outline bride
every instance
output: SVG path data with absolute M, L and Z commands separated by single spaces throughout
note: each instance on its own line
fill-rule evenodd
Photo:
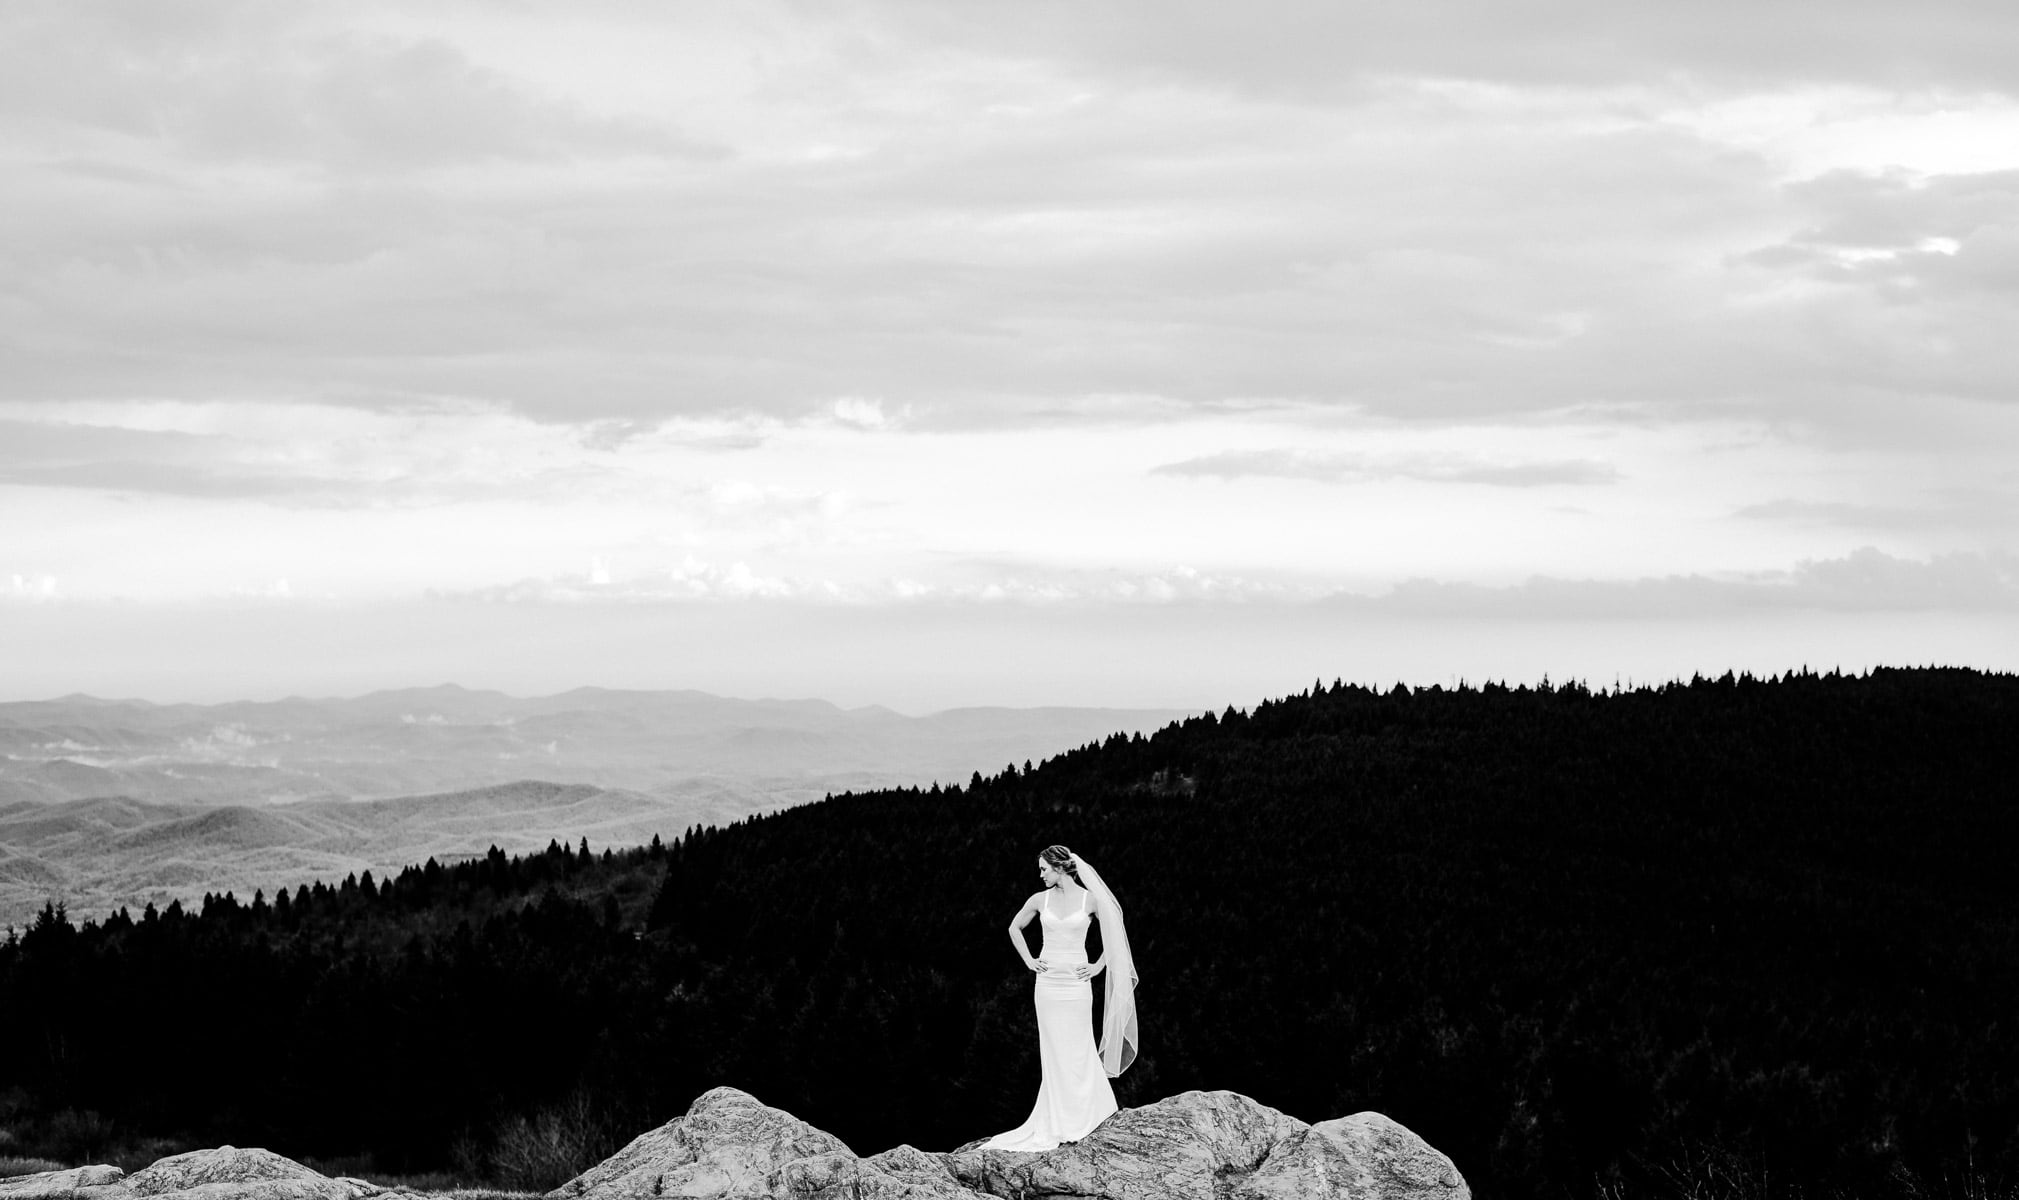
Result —
M 989 1139 L 982 1148 L 1041 1152 L 1081 1138 L 1118 1109 L 1108 1078 L 1120 1075 L 1135 1060 L 1139 1033 L 1132 993 L 1137 980 L 1118 903 L 1091 866 L 1064 846 L 1047 847 L 1037 862 L 1045 890 L 1030 896 L 1009 927 L 1010 938 L 1029 968 L 1036 973 L 1034 1003 L 1038 1027 L 1041 1083 L 1031 1116 L 1019 1127 Z M 1098 1047 L 1092 1032 L 1092 977 L 1104 975 L 1104 1018 Z M 1085 938 L 1093 920 L 1100 920 L 1104 952 L 1101 961 L 1088 963 Z M 1022 932 L 1034 916 L 1040 918 L 1044 942 L 1040 955 L 1032 957 Z

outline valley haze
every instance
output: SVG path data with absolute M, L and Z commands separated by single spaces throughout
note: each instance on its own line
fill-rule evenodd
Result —
M 492 845 L 515 854 L 586 838 L 595 848 L 635 844 L 820 798 L 831 792 L 961 781 L 1119 733 L 1150 731 L 1186 714 L 1181 710 L 1055 707 L 955 709 L 914 717 L 876 706 L 845 709 L 821 700 L 741 700 L 694 691 L 634 691 L 588 688 L 529 698 L 446 685 L 376 692 L 351 698 L 172 705 L 84 696 L 0 704 L 0 923 L 21 925 L 49 901 L 61 901 L 78 918 L 229 890 L 248 900 L 253 892 L 483 853 Z

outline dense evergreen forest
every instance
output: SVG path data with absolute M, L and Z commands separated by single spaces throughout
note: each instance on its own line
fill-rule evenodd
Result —
M 1142 1055 L 1116 1088 L 1124 1106 L 1195 1088 L 1237 1090 L 1310 1121 L 1376 1108 L 1450 1153 L 1480 1197 L 1659 1195 L 1676 1164 L 1717 1155 L 1775 1182 L 1875 1196 L 1951 1179 L 2019 1176 L 2019 895 L 2010 859 L 2019 837 L 2019 677 L 1935 669 L 1708 679 L 1608 693 L 1572 685 L 1375 691 L 1340 683 L 941 787 L 852 794 L 620 852 L 561 847 L 260 896 L 74 923 L 54 909 L 0 946 L 0 1117 L 19 1149 L 86 1159 L 142 1138 L 265 1146 L 302 1158 L 369 1155 L 383 1172 L 444 1168 L 532 1186 L 529 1144 L 599 1155 L 718 1084 L 736 1084 L 871 1153 L 901 1142 L 945 1150 L 1021 1122 L 1038 1083 L 1030 983 L 1002 931 L 1035 884 L 1037 851 L 1064 842 L 1098 865 L 1126 908 L 1139 969 Z

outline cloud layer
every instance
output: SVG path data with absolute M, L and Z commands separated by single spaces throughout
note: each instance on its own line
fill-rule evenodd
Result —
M 566 16 L 484 4 L 28 3 L 0 8 L 0 575 L 7 604 L 376 603 L 436 595 L 581 609 L 579 602 L 1026 606 L 1332 603 L 1340 611 L 1493 617 L 2006 611 L 2019 524 L 2019 20 L 1990 3 L 1490 5 L 1482 0 L 1369 9 L 1311 3 L 958 6 L 890 0 L 572 6 Z
M 1285 400 L 1419 420 L 1621 405 L 1664 420 L 1736 408 L 1841 428 L 1866 407 L 1937 395 L 1995 399 L 2018 367 L 1996 330 L 2012 299 L 2013 173 L 1865 163 L 1791 179 L 1789 163 L 1874 114 L 1936 130 L 1958 106 L 2019 135 L 2019 111 L 1973 72 L 2012 23 L 1975 9 L 1894 22 L 1890 5 L 1730 32 L 1713 9 L 1535 20 L 1487 11 L 1366 18 L 1289 5 L 1280 14 L 1046 9 L 1012 23 L 970 10 L 870 5 L 846 19 L 789 9 L 682 18 L 602 11 L 545 31 L 475 6 L 417 22 L 366 6 L 269 9 L 201 0 L 166 11 L 36 4 L 10 7 L 0 71 L 10 277 L 9 385 L 17 397 L 260 396 L 401 406 L 444 395 L 495 401 L 548 420 L 756 411 L 797 416 L 845 395 L 910 406 L 926 423 L 1027 422 L 1107 412 L 1118 395 L 1198 407 Z M 678 83 L 643 55 L 670 42 L 752 63 Z M 1779 118 L 1726 111 L 1759 95 L 1781 104 Z
M 1348 452 L 1327 454 L 1291 449 L 1249 451 L 1226 451 L 1159 466 L 1155 474 L 1228 479 L 1247 477 L 1275 477 L 1330 482 L 1402 478 L 1435 482 L 1468 483 L 1499 487 L 1586 486 L 1617 482 L 1620 473 L 1608 464 L 1587 459 L 1531 462 L 1496 462 L 1454 457 L 1385 458 Z

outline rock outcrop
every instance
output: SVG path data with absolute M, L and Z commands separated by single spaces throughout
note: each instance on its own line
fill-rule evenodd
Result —
M 1061 1198 L 1119 1200 L 1470 1200 L 1470 1191 L 1453 1163 L 1404 1127 L 1372 1111 L 1311 1125 L 1235 1093 L 1193 1091 L 1115 1114 L 1081 1141 L 1043 1153 L 985 1150 L 980 1140 L 939 1155 L 904 1146 L 859 1158 L 838 1140 L 733 1088 L 717 1088 L 698 1098 L 687 1114 L 637 1139 L 611 1159 L 549 1194 L 548 1200 L 645 1200 L 674 1197 L 696 1200 L 964 1200 Z
M 263 1149 L 243 1149 L 227 1146 L 190 1152 L 158 1160 L 150 1166 L 125 1177 L 123 1185 L 135 1198 L 173 1197 L 177 1200 L 356 1200 L 351 1187 L 292 1160 Z
M 1451 1160 L 1384 1115 L 1366 1112 L 1310 1125 L 1236 1093 L 1192 1091 L 1115 1114 L 1082 1140 L 1042 1153 L 987 1150 L 979 1140 L 944 1154 L 904 1145 L 860 1158 L 838 1139 L 735 1088 L 717 1087 L 697 1098 L 684 1115 L 639 1136 L 613 1156 L 550 1193 L 547 1200 L 1031 1200 L 1468 1200 L 1470 1191 Z M 226 1147 L 167 1157 L 129 1176 L 112 1166 L 91 1166 L 0 1180 L 0 1200 L 412 1200 L 361 1180 L 327 1177 L 271 1151 Z
M 794 1161 L 836 1153 L 852 1155 L 842 1141 L 735 1088 L 717 1087 L 697 1098 L 685 1115 L 636 1138 L 610 1158 L 548 1194 L 558 1200 L 616 1200 L 623 1197 L 700 1197 L 769 1196 L 777 1172 Z
M 226 1146 L 166 1157 L 129 1176 L 113 1165 L 89 1166 L 0 1180 L 0 1200 L 360 1200 L 394 1193 L 359 1179 L 332 1179 L 290 1159 L 262 1149 L 244 1149 Z

